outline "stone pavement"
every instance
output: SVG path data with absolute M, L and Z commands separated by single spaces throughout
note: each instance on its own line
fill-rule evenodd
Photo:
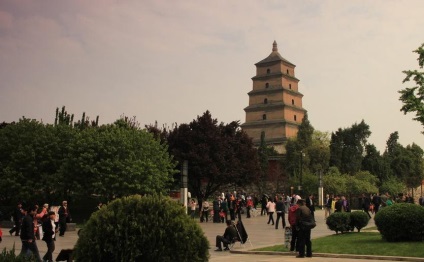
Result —
M 276 254 L 272 255 L 264 254 L 254 254 L 245 252 L 253 248 L 247 243 L 243 248 L 237 243 L 231 252 L 215 252 L 215 239 L 217 234 L 222 235 L 225 229 L 225 224 L 207 222 L 209 223 L 199 223 L 210 243 L 210 261 L 215 262 L 241 261 L 246 262 L 267 262 L 280 261 L 284 260 L 285 262 L 300 261 L 333 262 L 372 262 L 381 261 L 381 258 L 372 257 L 368 257 L 361 259 L 336 257 L 332 258 L 327 256 L 322 257 L 318 254 L 311 258 L 297 259 L 294 254 Z M 243 215 L 242 220 L 254 249 L 256 248 L 275 245 L 284 243 L 284 234 L 281 224 L 277 231 L 273 225 L 267 225 L 267 216 L 258 216 L 248 219 Z M 64 237 L 57 237 L 56 245 L 56 249 L 54 253 L 54 260 L 62 249 L 72 249 L 78 238 L 77 231 L 67 231 Z M 324 215 L 324 211 L 318 210 L 316 213 L 317 227 L 312 230 L 312 238 L 334 234 L 334 232 L 329 230 L 325 224 Z M 21 242 L 19 237 L 10 236 L 8 232 L 9 228 L 3 228 L 3 241 L 0 245 L 0 252 L 5 247 L 11 250 L 15 244 L 15 252 L 19 253 L 21 249 Z M 47 249 L 45 242 L 38 240 L 37 243 L 41 257 L 44 255 Z M 424 261 L 424 259 L 419 258 L 412 260 L 410 259 L 402 261 Z M 369 226 L 374 226 L 373 220 L 370 220 Z M 287 223 L 287 215 L 285 218 Z

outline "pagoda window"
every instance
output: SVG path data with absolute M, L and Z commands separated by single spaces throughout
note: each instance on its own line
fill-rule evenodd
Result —
M 267 74 L 270 74 L 271 70 L 269 69 L 267 69 Z
M 269 87 L 269 83 L 266 83 L 265 86 L 265 88 L 268 88 Z
M 292 105 L 296 104 L 294 103 L 294 99 L 292 99 Z
M 291 84 L 289 84 L 289 89 L 292 89 Z
M 286 73 L 287 71 L 287 75 L 289 75 L 289 70 L 287 69 Z
M 268 99 L 266 97 L 264 100 L 264 104 L 267 104 L 268 103 Z
M 262 117 L 263 120 L 266 120 L 267 119 L 266 114 L 263 114 Z
M 297 117 L 298 116 L 294 115 L 294 121 L 297 121 Z

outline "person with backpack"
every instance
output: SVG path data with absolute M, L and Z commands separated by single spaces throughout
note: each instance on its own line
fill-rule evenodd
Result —
M 312 228 L 316 225 L 311 211 L 305 204 L 305 200 L 300 198 L 297 202 L 299 207 L 296 211 L 296 223 L 299 229 L 298 234 L 298 252 L 297 258 L 301 258 L 305 257 L 305 245 L 306 247 L 306 257 L 312 257 L 311 231 Z
M 296 203 L 289 208 L 288 215 L 288 219 L 291 229 L 292 232 L 290 246 L 290 250 L 291 252 L 298 251 L 297 239 L 298 237 L 298 232 L 296 224 L 297 222 L 296 216 L 296 212 L 299 207 Z

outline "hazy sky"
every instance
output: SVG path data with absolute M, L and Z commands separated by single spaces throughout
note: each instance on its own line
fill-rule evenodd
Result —
M 188 123 L 207 110 L 221 122 L 227 123 L 234 120 L 246 121 L 244 109 L 248 104 L 248 93 L 252 88 L 251 77 L 255 76 L 255 63 L 271 54 L 273 40 L 277 41 L 280 55 L 296 65 L 296 77 L 300 79 L 299 91 L 304 94 L 303 105 L 308 112 L 311 123 L 317 130 L 332 132 L 349 126 L 364 119 L 373 134 L 369 139 L 382 153 L 390 133 L 398 130 L 401 144 L 405 146 L 414 142 L 424 148 L 423 127 L 412 119 L 414 115 L 403 115 L 397 91 L 412 84 L 402 85 L 404 69 L 418 69 L 417 56 L 413 51 L 424 42 L 424 0 L 394 1 L 389 0 L 349 1 L 273 1 L 245 0 L 225 1 L 95 0 L 0 0 L 0 122 L 16 121 L 23 116 L 52 124 L 56 107 L 64 106 L 79 119 L 84 112 L 93 119 L 99 114 L 101 124 L 112 123 L 122 115 L 135 116 L 142 125 L 158 121 L 159 125 L 176 123 Z

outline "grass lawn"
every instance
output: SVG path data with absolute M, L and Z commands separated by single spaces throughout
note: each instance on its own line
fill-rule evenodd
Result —
M 378 232 L 352 232 L 348 233 L 328 236 L 312 240 L 312 248 L 313 252 L 320 253 L 346 254 L 365 255 L 398 256 L 411 257 L 424 257 L 424 253 L 423 242 L 388 242 L 384 241 Z M 267 247 L 255 250 L 264 251 L 277 251 L 284 252 L 289 250 L 282 245 L 277 245 L 275 246 Z

